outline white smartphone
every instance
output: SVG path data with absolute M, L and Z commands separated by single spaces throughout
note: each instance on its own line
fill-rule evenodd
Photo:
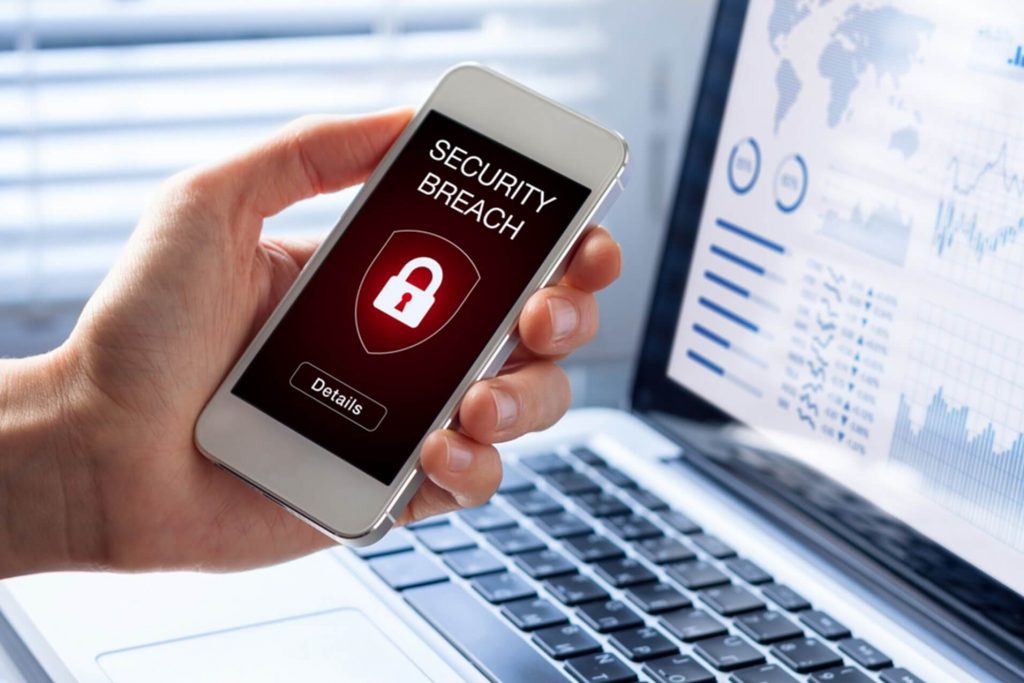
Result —
M 461 65 L 448 72 L 388 153 L 206 406 L 196 425 L 195 442 L 205 455 L 330 536 L 349 545 L 368 545 L 385 534 L 420 485 L 419 450 L 429 432 L 451 425 L 460 400 L 473 382 L 496 373 L 516 343 L 515 323 L 531 293 L 558 278 L 575 243 L 620 186 L 628 150 L 622 137 L 494 72 L 476 65 Z

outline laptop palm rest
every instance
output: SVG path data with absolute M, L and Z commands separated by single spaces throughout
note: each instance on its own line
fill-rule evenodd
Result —
M 362 612 L 355 609 L 339 609 L 210 633 L 101 654 L 97 661 L 113 683 L 145 682 L 157 683 L 245 681 L 249 683 L 278 683 L 286 681 L 303 681 L 311 683 L 344 680 L 352 683 L 388 681 L 427 681 L 431 680 Z

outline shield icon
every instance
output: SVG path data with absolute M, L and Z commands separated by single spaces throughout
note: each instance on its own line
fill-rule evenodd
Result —
M 480 280 L 480 273 L 468 255 L 452 241 L 430 232 L 410 229 L 393 231 L 368 267 L 360 283 L 355 302 L 355 324 L 358 337 L 365 351 L 370 354 L 386 354 L 400 352 L 422 344 L 437 334 L 454 318 Z

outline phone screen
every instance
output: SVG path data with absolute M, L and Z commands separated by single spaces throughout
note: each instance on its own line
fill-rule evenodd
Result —
M 427 115 L 232 389 L 236 396 L 385 484 L 391 483 L 590 194 L 586 187 L 434 110 Z

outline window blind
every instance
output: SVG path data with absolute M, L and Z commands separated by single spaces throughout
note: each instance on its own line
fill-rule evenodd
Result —
M 25 0 L 0 4 L 0 326 L 20 318 L 40 328 L 54 327 L 54 344 L 66 333 L 75 314 L 113 262 L 159 181 L 182 168 L 226 155 L 264 136 L 292 118 L 309 113 L 356 113 L 421 101 L 442 72 L 458 61 L 472 60 L 486 63 L 579 110 L 592 111 L 608 93 L 600 72 L 607 39 L 595 8 L 605 4 L 596 0 L 303 0 Z M 349 193 L 306 201 L 269 221 L 269 234 L 320 235 L 331 227 L 353 194 Z

